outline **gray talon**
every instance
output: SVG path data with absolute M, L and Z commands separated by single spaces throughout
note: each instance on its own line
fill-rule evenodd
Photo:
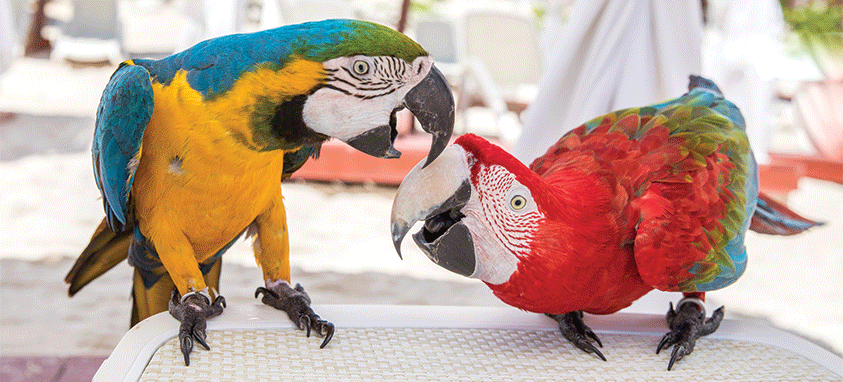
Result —
M 285 281 L 268 281 L 266 288 L 262 287 L 257 288 L 256 293 L 256 297 L 263 293 L 261 300 L 263 303 L 285 312 L 293 323 L 301 330 L 305 330 L 308 338 L 313 330 L 320 336 L 326 336 L 319 348 L 324 348 L 333 336 L 335 328 L 333 324 L 320 318 L 310 307 L 311 300 L 300 284 L 292 287 Z
M 171 299 L 169 303 L 169 313 L 180 322 L 179 337 L 180 349 L 184 357 L 186 367 L 190 365 L 189 355 L 192 351 L 194 346 L 194 341 L 203 346 L 207 350 L 211 350 L 206 341 L 206 323 L 208 319 L 218 316 L 222 313 L 226 305 L 225 300 L 222 296 L 218 296 L 211 305 L 207 292 L 189 293 L 182 297 L 179 296 L 178 292 L 174 289 L 171 295 Z
M 672 351 L 667 370 L 672 370 L 675 363 L 693 352 L 696 340 L 701 337 L 715 332 L 724 316 L 724 307 L 715 310 L 710 318 L 706 319 L 705 311 L 700 303 L 681 303 L 674 309 L 672 302 L 666 315 L 666 320 L 671 331 L 665 334 L 657 346 L 656 352 L 658 355 L 661 350 L 674 346 Z
M 592 341 L 596 342 L 598 346 L 602 347 L 602 343 L 597 336 L 583 321 L 583 313 L 579 310 L 562 315 L 545 314 L 556 321 L 563 336 L 578 348 L 588 353 L 593 353 L 605 362 L 607 360 L 599 349 L 595 347 Z

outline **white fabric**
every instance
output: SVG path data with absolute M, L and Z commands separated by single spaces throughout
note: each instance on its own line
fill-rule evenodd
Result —
M 786 27 L 778 0 L 720 0 L 712 2 L 712 22 L 714 26 L 707 36 L 703 49 L 703 74 L 717 83 L 726 97 L 740 109 L 746 122 L 748 137 L 758 163 L 765 164 L 769 162 L 768 150 L 774 130 L 774 101 L 776 97 L 775 78 L 794 74 L 783 73 L 780 69 L 786 59 L 782 51 L 781 42 Z
M 10 67 L 14 59 L 18 41 L 18 37 L 15 30 L 14 19 L 10 0 L 0 0 L 0 74 Z
M 700 73 L 702 24 L 701 7 L 699 1 L 627 0 L 577 0 L 571 14 L 548 57 L 547 68 L 542 78 L 536 100 L 526 112 L 521 136 L 514 149 L 515 156 L 527 163 L 542 154 L 566 132 L 588 120 L 616 109 L 644 105 L 672 98 L 687 91 L 688 75 Z

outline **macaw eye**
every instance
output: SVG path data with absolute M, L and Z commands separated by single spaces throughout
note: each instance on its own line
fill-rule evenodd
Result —
M 527 206 L 527 202 L 526 198 L 520 195 L 515 195 L 510 201 L 510 206 L 515 210 L 520 210 Z
M 368 62 L 362 60 L 358 60 L 354 62 L 352 67 L 355 74 L 362 75 L 366 75 L 369 71 L 369 66 Z

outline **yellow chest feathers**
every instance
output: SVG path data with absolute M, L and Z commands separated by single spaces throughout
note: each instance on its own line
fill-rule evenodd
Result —
M 263 150 L 265 143 L 255 136 L 251 123 L 255 105 L 268 99 L 280 103 L 290 94 L 302 94 L 313 87 L 323 74 L 313 66 L 318 64 L 300 60 L 276 72 L 266 69 L 244 74 L 230 91 L 209 101 L 188 85 L 184 72 L 179 72 L 168 86 L 153 82 L 155 105 L 152 117 L 144 133 L 142 148 L 131 193 L 142 232 L 147 235 L 146 225 L 167 223 L 183 231 L 194 244 L 206 242 L 210 251 L 225 244 L 238 234 L 273 203 L 280 203 L 284 150 Z M 309 78 L 302 73 L 314 73 Z

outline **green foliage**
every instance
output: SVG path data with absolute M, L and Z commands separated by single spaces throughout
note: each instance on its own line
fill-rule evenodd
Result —
M 414 13 L 424 14 L 428 14 L 434 11 L 435 4 L 441 2 L 441 0 L 429 0 L 421 1 L 415 0 L 410 2 L 410 11 Z
M 843 2 L 830 0 L 808 2 L 795 7 L 791 4 L 791 0 L 780 0 L 785 20 L 793 31 L 806 46 L 812 49 L 817 45 L 836 55 L 843 53 L 843 14 Z

